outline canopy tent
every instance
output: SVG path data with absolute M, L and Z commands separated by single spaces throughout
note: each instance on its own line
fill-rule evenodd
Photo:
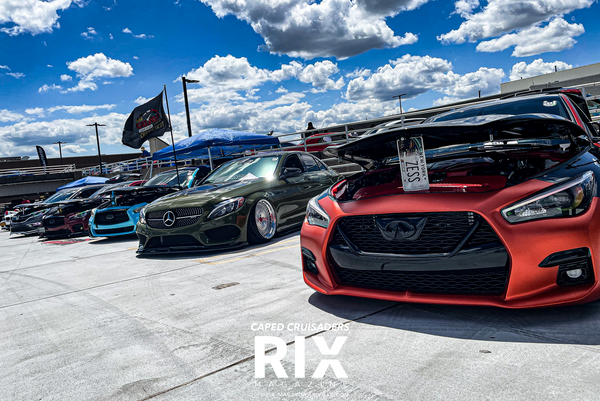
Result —
M 87 177 L 82 178 L 60 187 L 56 189 L 59 191 L 65 189 L 79 187 L 88 185 L 103 184 L 109 179 L 104 177 L 87 176 Z
M 247 150 L 258 150 L 279 145 L 279 139 L 271 136 L 240 131 L 221 129 L 211 129 L 175 143 L 175 150 L 178 160 L 193 159 L 201 159 L 215 157 L 224 157 L 236 153 L 241 153 Z M 156 152 L 152 156 L 153 160 L 173 160 L 173 146 L 169 146 Z

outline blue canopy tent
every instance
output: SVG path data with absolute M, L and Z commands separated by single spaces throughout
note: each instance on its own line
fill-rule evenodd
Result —
M 202 159 L 209 158 L 212 167 L 212 158 L 216 156 L 223 157 L 236 153 L 241 153 L 247 150 L 258 150 L 279 145 L 279 139 L 271 136 L 240 131 L 221 129 L 211 129 L 175 143 L 175 150 L 178 160 L 193 159 Z M 154 153 L 152 157 L 153 160 L 173 160 L 173 146 L 169 146 Z
M 88 176 L 83 178 L 82 178 L 60 187 L 56 189 L 59 191 L 65 189 L 79 187 L 89 185 L 100 184 L 104 184 L 108 179 L 109 178 L 101 177 Z

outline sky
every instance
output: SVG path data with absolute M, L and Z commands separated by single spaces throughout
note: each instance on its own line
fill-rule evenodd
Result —
M 36 144 L 44 147 L 49 157 L 58 157 L 57 141 L 63 141 L 63 156 L 98 154 L 94 128 L 85 126 L 96 122 L 107 125 L 99 128 L 102 154 L 140 153 L 121 144 L 123 126 L 130 112 L 138 105 L 159 94 L 166 84 L 175 141 L 187 136 L 181 76 L 200 81 L 187 86 L 193 134 L 214 127 L 266 133 L 272 130 L 277 134 L 303 130 L 310 120 L 316 128 L 399 113 L 398 103 L 392 96 L 407 93 L 402 102 L 403 110 L 419 109 L 461 100 L 500 92 L 500 84 L 508 81 L 600 62 L 600 6 L 596 0 L 457 0 L 125 0 L 0 0 L 0 156 L 34 156 Z

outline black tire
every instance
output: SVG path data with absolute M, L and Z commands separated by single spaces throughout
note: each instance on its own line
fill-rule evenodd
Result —
M 277 219 L 274 207 L 272 205 L 267 199 L 259 199 L 253 206 L 248 216 L 247 233 L 247 239 L 249 244 L 262 244 L 270 241 L 275 235 L 277 231 Z M 272 226 L 267 235 L 264 234 L 264 229 L 262 230 L 257 227 L 256 219 L 257 205 L 261 210 L 261 212 L 264 211 L 264 207 L 270 208 L 274 217 L 272 224 Z

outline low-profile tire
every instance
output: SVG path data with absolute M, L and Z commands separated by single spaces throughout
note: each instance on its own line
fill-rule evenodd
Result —
M 268 242 L 275 236 L 277 229 L 277 218 L 275 210 L 271 203 L 265 199 L 260 199 L 254 204 L 248 217 L 247 232 L 247 239 L 250 244 L 260 244 Z

